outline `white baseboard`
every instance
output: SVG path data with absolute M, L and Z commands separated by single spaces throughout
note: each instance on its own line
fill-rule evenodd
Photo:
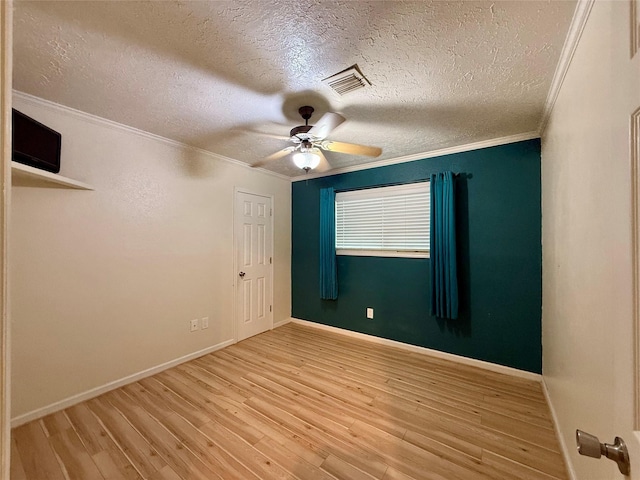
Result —
M 550 410 L 556 436 L 560 446 L 570 480 L 579 480 L 573 468 L 573 465 L 569 453 L 568 447 L 561 433 L 557 415 L 552 401 L 543 375 L 541 383 L 545 398 Z
M 444 352 L 428 348 L 408 344 L 401 342 L 366 334 L 295 318 L 292 318 L 291 321 L 299 324 L 365 340 L 374 343 L 400 348 L 408 351 L 420 353 L 442 359 L 453 361 L 461 364 L 478 367 L 487 370 L 540 382 L 542 381 L 542 375 L 518 369 L 458 355 Z
M 107 392 L 156 374 L 173 367 L 215 351 L 219 350 L 235 343 L 236 342 L 232 339 L 172 360 L 159 365 L 91 389 L 21 415 L 11 419 L 11 429 L 16 427 L 72 406 L 87 400 L 94 398 Z
M 274 329 L 289 323 L 292 321 L 292 318 L 289 318 L 282 320 L 273 324 L 273 327 Z

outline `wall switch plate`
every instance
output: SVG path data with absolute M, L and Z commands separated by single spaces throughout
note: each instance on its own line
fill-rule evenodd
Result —
M 198 330 L 199 326 L 199 320 L 197 319 L 195 319 L 190 321 L 190 332 L 194 332 L 194 331 Z
M 207 329 L 209 326 L 209 317 L 203 317 L 201 321 L 202 330 L 203 329 Z
M 373 308 L 367 308 L 366 310 L 366 314 L 368 319 L 373 319 L 374 317 L 374 312 Z

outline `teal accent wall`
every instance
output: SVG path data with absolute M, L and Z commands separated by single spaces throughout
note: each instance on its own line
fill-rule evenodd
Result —
M 534 372 L 541 373 L 541 311 L 542 299 L 541 262 L 541 210 L 540 141 L 536 139 L 511 144 L 338 175 L 294 182 L 292 186 L 292 317 L 297 318 Z M 319 189 L 332 186 L 338 191 L 427 179 L 431 173 L 445 170 L 460 173 L 456 186 L 460 311 L 458 320 L 443 320 L 430 316 L 430 276 L 428 259 L 338 256 L 339 297 L 335 301 L 319 299 Z M 375 319 L 366 319 L 366 307 L 374 307 Z

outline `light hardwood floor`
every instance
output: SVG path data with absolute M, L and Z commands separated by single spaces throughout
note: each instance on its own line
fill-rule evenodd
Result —
M 545 399 L 538 383 L 291 323 L 13 430 L 11 480 L 214 479 L 382 479 L 386 480 L 517 479 L 567 479 L 566 472 Z

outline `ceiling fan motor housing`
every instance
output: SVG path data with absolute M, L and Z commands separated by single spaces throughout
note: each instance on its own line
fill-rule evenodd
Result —
M 313 126 L 309 125 L 306 125 L 302 126 L 298 126 L 293 128 L 290 132 L 290 136 L 293 137 L 298 137 L 302 139 Z M 303 136 L 299 135 L 303 134 Z

